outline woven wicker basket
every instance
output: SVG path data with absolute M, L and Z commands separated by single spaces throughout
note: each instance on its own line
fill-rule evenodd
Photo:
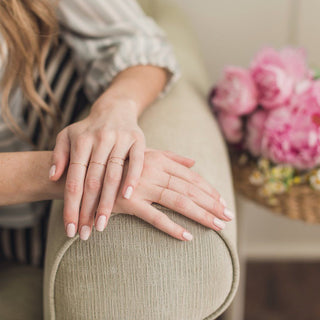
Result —
M 253 163 L 244 165 L 240 165 L 238 160 L 234 157 L 231 157 L 234 186 L 238 193 L 266 207 L 272 211 L 292 219 L 298 219 L 313 224 L 320 223 L 320 192 L 312 189 L 307 185 L 296 185 L 291 187 L 288 192 L 277 196 L 278 204 L 272 206 L 268 203 L 267 199 L 259 195 L 257 191 L 257 187 L 249 182 L 249 177 L 255 167 Z

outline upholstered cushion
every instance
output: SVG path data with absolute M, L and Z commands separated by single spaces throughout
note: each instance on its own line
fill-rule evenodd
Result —
M 111 217 L 107 228 L 102 234 L 94 231 L 92 236 L 86 243 L 78 239 L 67 239 L 63 228 L 62 215 L 63 201 L 56 201 L 52 210 L 46 259 L 45 282 L 45 319 L 103 319 L 158 320 L 162 319 L 179 320 L 209 320 L 214 319 L 225 310 L 232 300 L 238 284 L 239 272 L 236 244 L 236 221 L 229 223 L 224 231 L 218 233 L 159 205 L 154 205 L 164 212 L 171 218 L 191 231 L 195 237 L 192 242 L 182 242 L 171 237 L 133 216 L 119 214 Z M 155 18 L 166 31 L 173 45 L 184 74 L 181 80 L 168 96 L 156 102 L 144 112 L 139 122 L 145 134 L 148 146 L 160 149 L 167 149 L 193 158 L 197 161 L 193 169 L 198 172 L 220 191 L 231 209 L 235 211 L 229 164 L 225 146 L 217 125 L 206 103 L 207 79 L 195 41 L 190 37 L 191 31 L 181 13 L 170 5 L 156 3 Z
M 64 235 L 62 216 L 62 202 L 56 202 L 52 212 L 47 253 L 46 286 L 46 319 L 66 319 L 70 320 L 101 319 L 160 320 L 164 319 L 177 320 L 194 320 L 213 319 L 227 307 L 233 298 L 238 281 L 238 264 L 235 241 L 235 222 L 229 223 L 224 231 L 218 233 L 166 208 L 155 205 L 175 221 L 190 230 L 195 237 L 191 243 L 177 240 L 158 230 L 136 217 L 118 214 L 110 218 L 108 226 L 103 233 L 93 232 L 93 236 L 86 242 L 77 239 L 69 240 Z M 196 162 L 194 169 L 201 174 L 220 191 L 234 210 L 230 176 L 227 158 L 218 129 L 202 98 L 197 95 L 189 83 L 182 80 L 172 93 L 160 102 L 150 107 L 142 118 L 141 125 L 146 134 L 147 144 L 151 147 L 171 150 L 194 158 Z
M 42 320 L 42 277 L 43 273 L 41 269 L 29 266 L 20 266 L 13 264 L 0 264 L 0 320 Z

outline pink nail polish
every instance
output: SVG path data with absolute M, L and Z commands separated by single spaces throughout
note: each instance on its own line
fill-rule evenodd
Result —
M 104 228 L 106 221 L 106 216 L 104 215 L 102 215 L 98 218 L 96 226 L 96 230 L 101 232 L 105 229 Z
M 67 226 L 66 230 L 67 236 L 71 238 L 75 236 L 76 233 L 76 229 L 74 223 L 69 223 Z
M 220 197 L 219 201 L 225 208 L 227 204 L 225 200 L 223 199 L 225 198 Z
M 228 218 L 232 220 L 232 218 L 233 220 L 235 216 L 234 213 L 230 210 L 226 208 L 224 210 L 224 215 Z
M 85 225 L 83 226 L 82 227 L 80 233 L 80 239 L 83 240 L 87 240 L 89 238 L 90 234 L 90 227 Z
M 183 236 L 186 240 L 191 241 L 193 238 L 192 234 L 186 231 L 184 233 L 183 231 Z
M 214 224 L 221 229 L 225 228 L 225 226 L 226 224 L 221 220 L 217 218 L 214 218 L 213 221 Z
M 50 178 L 55 175 L 56 170 L 56 166 L 54 165 L 52 165 L 49 172 L 49 178 Z
M 128 186 L 125 193 L 124 198 L 129 199 L 130 199 L 131 196 L 133 191 L 133 187 L 132 186 Z

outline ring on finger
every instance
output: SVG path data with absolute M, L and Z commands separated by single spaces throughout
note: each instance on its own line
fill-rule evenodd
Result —
M 93 163 L 101 165 L 106 166 L 106 164 L 101 162 L 94 161 L 90 161 L 90 163 Z
M 158 203 L 162 202 L 161 201 L 162 195 L 165 189 L 168 189 L 169 187 L 170 182 L 172 175 L 169 175 L 169 177 L 166 187 L 163 188 L 160 194 L 159 200 Z
M 120 165 L 123 166 L 124 165 L 124 161 L 125 160 L 121 159 L 123 161 L 116 160 L 118 159 L 112 159 L 115 158 L 119 158 L 117 157 L 112 157 L 107 161 L 110 162 L 115 163 Z
M 84 164 L 80 162 L 72 162 L 69 164 L 77 164 L 81 165 L 85 167 L 87 167 L 87 164 Z

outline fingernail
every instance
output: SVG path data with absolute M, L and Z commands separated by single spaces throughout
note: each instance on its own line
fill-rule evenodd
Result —
M 56 170 L 56 166 L 54 165 L 52 165 L 49 171 L 49 178 L 50 178 L 55 175 Z
M 128 186 L 125 193 L 124 198 L 129 199 L 130 199 L 131 196 L 133 191 L 133 187 L 132 186 Z
M 218 227 L 222 229 L 225 228 L 225 223 L 221 220 L 217 218 L 214 218 L 213 221 L 214 224 Z
M 227 218 L 232 219 L 234 219 L 235 216 L 233 212 L 230 210 L 226 208 L 224 210 L 224 214 Z
M 67 236 L 71 238 L 75 236 L 76 230 L 74 223 L 69 223 L 67 226 L 66 230 L 67 234 Z
M 90 227 L 85 225 L 86 226 L 82 226 L 80 233 L 80 239 L 83 240 L 87 240 L 89 238 L 90 234 Z
M 221 195 L 219 200 L 221 204 L 222 204 L 225 208 L 227 204 L 225 200 L 224 199 L 223 197 L 222 199 Z
M 95 227 L 98 232 L 99 230 L 101 233 L 104 229 L 104 228 L 106 221 L 106 216 L 104 215 L 100 215 L 97 221 L 96 227 Z
M 183 236 L 186 240 L 191 241 L 193 238 L 192 234 L 186 231 L 184 233 L 183 231 Z

